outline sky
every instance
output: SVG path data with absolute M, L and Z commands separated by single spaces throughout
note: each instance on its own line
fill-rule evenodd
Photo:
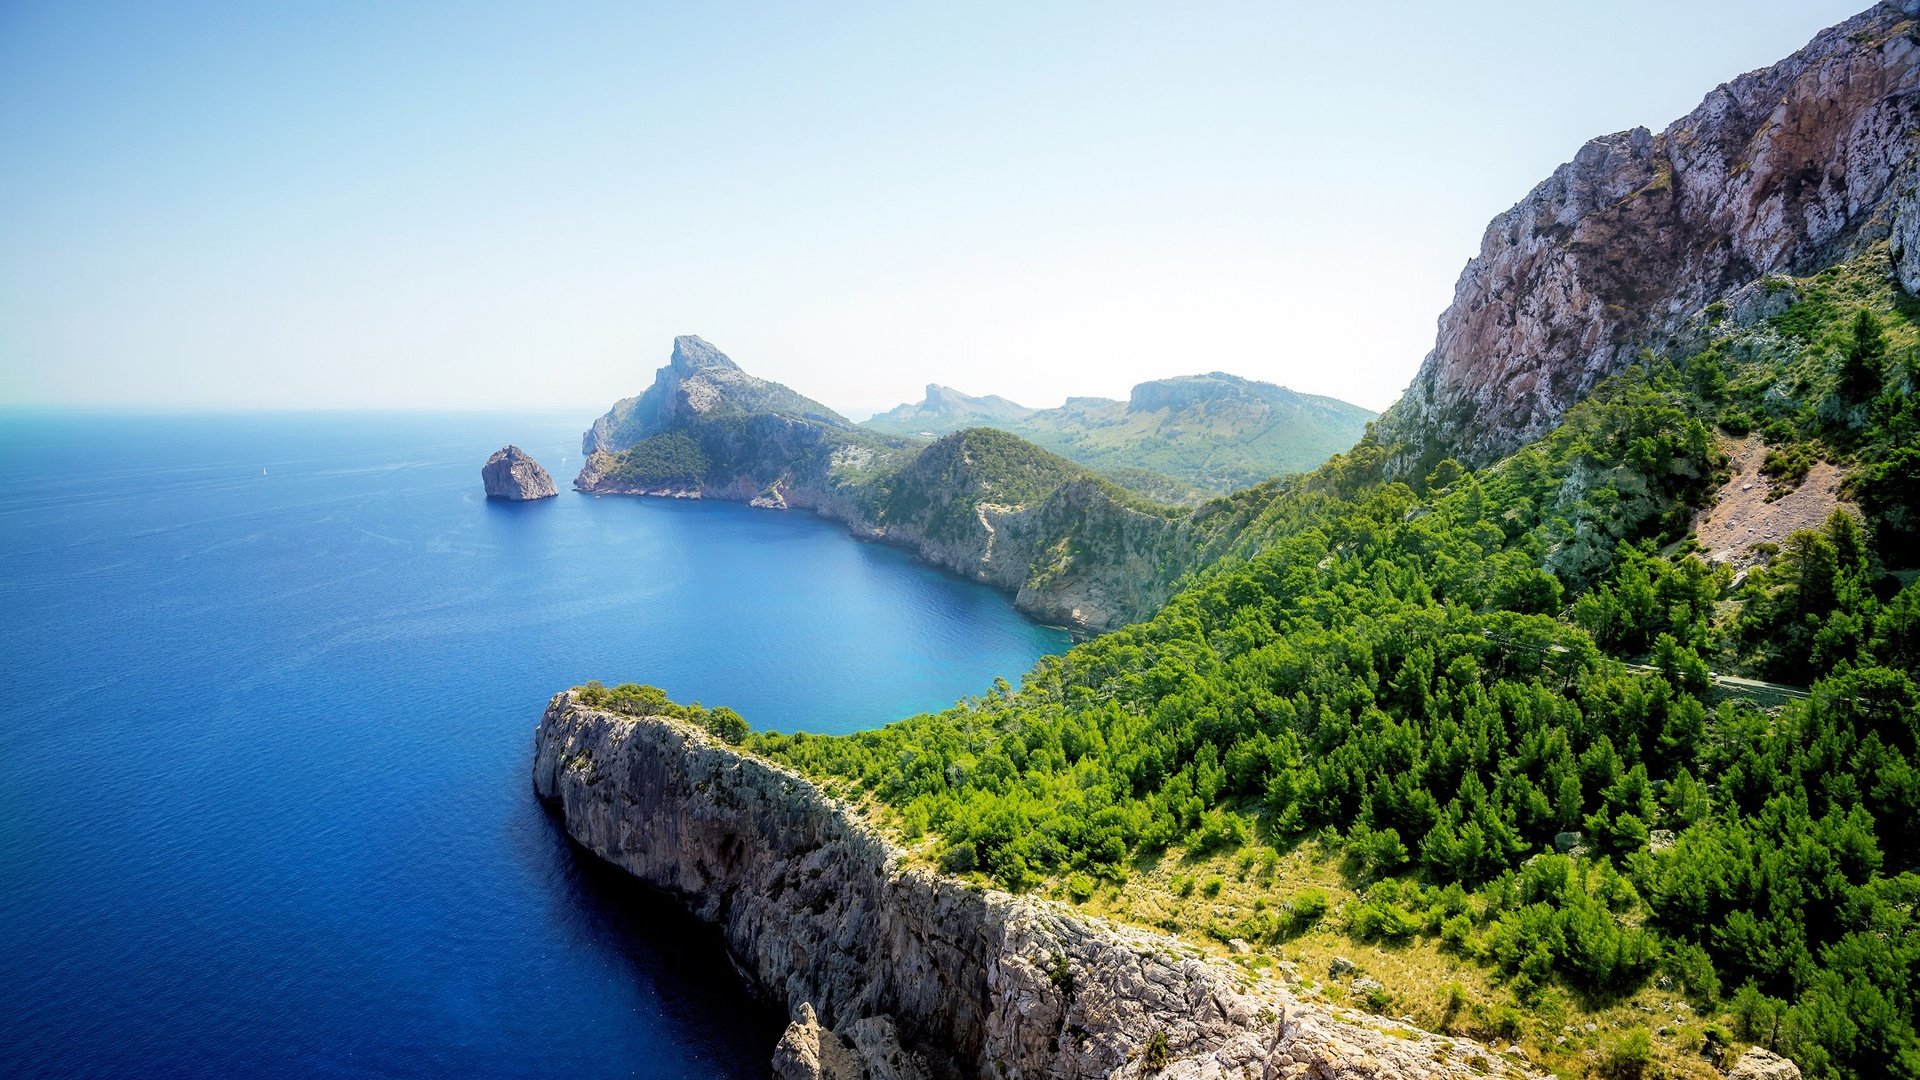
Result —
M 581 408 L 583 418 L 647 386 L 678 334 L 699 333 L 743 365 L 857 417 L 918 397 L 929 381 L 1048 407 L 1073 394 L 1118 397 L 1145 380 L 1219 369 L 1381 409 L 1395 401 L 1432 345 L 1436 321 L 1486 225 L 1595 135 L 1678 119 L 1718 83 L 1784 57 L 1867 0 L 1622 0 L 1618 2 L 910 4 L 71 3 L 0 0 L 0 404 L 217 408 Z

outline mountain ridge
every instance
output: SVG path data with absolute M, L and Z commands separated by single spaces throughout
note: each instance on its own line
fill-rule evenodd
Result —
M 1185 496 L 1142 475 L 1128 485 L 1172 501 L 1193 502 L 1206 495 L 1221 495 L 1272 476 L 1308 471 L 1359 440 L 1374 413 L 1349 403 L 1219 371 L 1142 382 L 1134 387 L 1126 401 L 1090 396 L 1069 397 L 1061 407 L 1032 410 L 1002 397 L 975 397 L 932 384 L 925 399 L 874 416 L 861 425 L 872 430 L 901 435 L 942 434 L 965 427 L 998 427 L 1123 481 L 1140 473 L 1158 474 L 1191 488 Z

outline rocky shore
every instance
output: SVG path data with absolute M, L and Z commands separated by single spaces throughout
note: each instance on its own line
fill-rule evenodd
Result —
M 757 989 L 785 1006 L 792 1021 L 774 1054 L 775 1075 L 785 1078 L 1242 1077 L 1336 1080 L 1531 1076 L 1528 1066 L 1476 1043 L 1423 1032 L 1396 1021 L 1295 999 L 1281 983 L 1210 960 L 1176 939 L 1092 920 L 1063 907 L 957 881 L 917 865 L 843 803 L 800 776 L 720 742 L 692 725 L 666 718 L 635 718 L 592 710 L 567 692 L 553 697 L 536 732 L 533 787 L 582 847 L 683 900 L 696 915 L 721 926 L 737 965 Z

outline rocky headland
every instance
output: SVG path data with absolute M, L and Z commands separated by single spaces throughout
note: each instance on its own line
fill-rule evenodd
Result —
M 845 524 L 856 537 L 904 546 L 931 564 L 1014 594 L 1017 607 L 1039 618 L 1091 632 L 1141 619 L 1166 601 L 1176 578 L 1193 564 L 1186 518 L 1124 491 L 1098 474 L 1008 433 L 976 427 L 932 442 L 866 431 L 787 387 L 751 375 L 699 337 L 683 336 L 645 394 L 616 403 L 582 438 L 588 459 L 573 485 L 583 492 L 683 498 L 717 498 L 772 509 L 808 510 Z
M 1624 369 L 1645 349 L 1662 349 L 1707 305 L 1772 273 L 1803 275 L 1849 259 L 1891 237 L 1899 274 L 1909 292 L 1920 289 L 1920 206 L 1915 165 L 1920 119 L 1920 0 L 1883 3 L 1820 33 L 1804 48 L 1773 66 L 1746 74 L 1713 90 L 1695 110 L 1658 133 L 1639 128 L 1594 139 L 1511 209 L 1493 219 L 1439 321 L 1437 341 L 1405 395 L 1377 424 L 1376 439 L 1399 452 L 1405 473 L 1418 476 L 1444 455 L 1482 465 L 1545 433 L 1601 380 Z
M 482 476 L 487 498 L 517 501 L 537 500 L 557 496 L 557 490 L 551 477 L 537 461 L 516 446 L 510 444 L 492 454 L 483 467 Z
M 1090 920 L 1057 903 L 1028 899 L 950 878 L 921 866 L 847 805 L 800 776 L 720 741 L 690 723 L 668 718 L 638 718 L 589 709 L 570 692 L 553 697 L 536 732 L 533 787 L 583 848 L 686 902 L 699 917 L 721 926 L 736 964 L 755 987 L 788 1009 L 792 1022 L 775 1053 L 775 1073 L 785 1080 L 824 1078 L 1017 1077 L 1313 1078 L 1319 1080 L 1535 1076 L 1523 1062 L 1472 1042 L 1426 1033 L 1396 1021 L 1301 1000 L 1282 982 L 1208 959 L 1178 939 Z

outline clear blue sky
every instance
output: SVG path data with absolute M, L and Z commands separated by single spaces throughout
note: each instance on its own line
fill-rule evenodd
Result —
M 1786 55 L 1866 0 L 1628 0 L 1616 3 L 1412 3 L 819 5 L 10 3 L 0 4 L 0 403 L 460 407 L 566 404 L 595 409 L 642 388 L 678 333 L 701 333 L 751 369 L 857 414 L 916 397 L 929 380 L 1046 406 L 1070 394 L 1118 395 L 1145 379 L 1219 368 L 1381 408 L 1395 399 L 1432 343 L 1434 322 L 1486 224 L 1595 134 L 1677 119 L 1717 83 Z

